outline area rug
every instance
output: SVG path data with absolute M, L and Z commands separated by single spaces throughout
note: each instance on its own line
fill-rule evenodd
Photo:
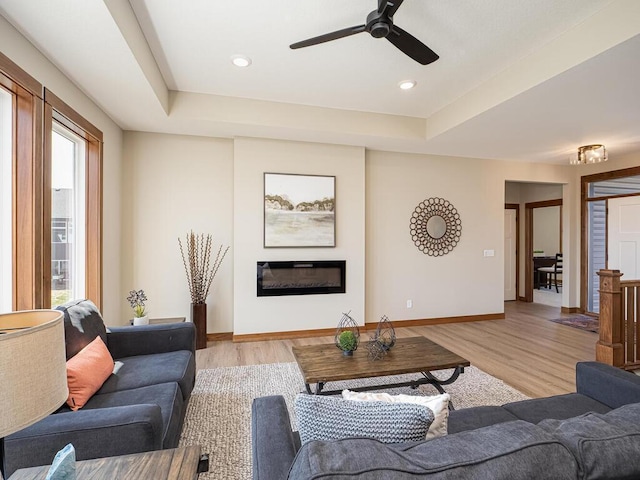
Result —
M 252 400 L 256 397 L 279 394 L 285 397 L 295 430 L 296 421 L 292 406 L 295 396 L 304 389 L 303 380 L 296 363 L 280 363 L 251 366 L 225 367 L 198 371 L 195 386 L 188 406 L 180 446 L 201 445 L 203 453 L 210 453 L 210 472 L 200 475 L 199 480 L 236 480 L 251 479 L 252 472 L 250 416 Z M 456 408 L 461 408 L 482 405 L 497 405 L 529 398 L 497 379 L 474 367 L 467 367 L 454 384 L 445 387 L 450 394 Z M 415 390 L 408 387 L 389 390 L 390 393 L 403 393 L 415 395 L 434 395 L 438 392 L 430 385 L 424 385 Z M 357 381 L 328 383 L 326 388 L 344 388 L 372 384 L 376 379 L 367 379 Z M 409 375 L 388 377 L 389 383 L 415 378 Z M 452 371 L 437 372 L 438 378 L 447 378 Z
M 555 319 L 551 319 L 551 321 L 557 323 L 591 332 L 598 333 L 599 331 L 599 318 L 586 315 L 579 314 L 573 316 Z

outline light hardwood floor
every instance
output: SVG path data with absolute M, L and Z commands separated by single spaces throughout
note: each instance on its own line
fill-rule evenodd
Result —
M 472 365 L 502 380 L 531 397 L 541 397 L 575 391 L 575 362 L 595 360 L 595 345 L 598 339 L 597 334 L 554 323 L 547 320 L 571 315 L 560 314 L 559 308 L 539 304 L 516 302 L 505 302 L 505 320 L 496 320 L 427 326 L 396 328 L 397 337 L 423 335 L 469 360 Z M 233 343 L 229 341 L 209 342 L 208 348 L 197 351 L 196 362 L 199 369 L 219 367 L 284 362 L 294 362 L 291 346 L 333 342 L 332 336 L 299 339 Z

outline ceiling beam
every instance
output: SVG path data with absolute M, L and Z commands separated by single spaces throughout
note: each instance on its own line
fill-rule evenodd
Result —
M 166 114 L 169 114 L 169 90 L 166 84 L 152 52 L 144 35 L 133 10 L 128 0 L 103 0 L 136 60 L 144 76 L 148 82 Z

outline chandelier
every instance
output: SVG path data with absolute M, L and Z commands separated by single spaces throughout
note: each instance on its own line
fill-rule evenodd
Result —
M 579 147 L 577 156 L 571 156 L 570 163 L 574 165 L 590 164 L 603 162 L 608 160 L 607 152 L 605 146 L 600 144 L 593 144 Z

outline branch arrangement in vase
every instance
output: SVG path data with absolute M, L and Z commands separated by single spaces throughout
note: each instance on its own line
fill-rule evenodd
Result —
M 214 260 L 211 262 L 212 247 L 213 239 L 212 234 L 195 234 L 192 230 L 186 237 L 184 246 L 180 237 L 178 240 L 187 278 L 192 303 L 196 304 L 205 303 L 212 282 L 220 266 L 230 247 L 219 246 Z

